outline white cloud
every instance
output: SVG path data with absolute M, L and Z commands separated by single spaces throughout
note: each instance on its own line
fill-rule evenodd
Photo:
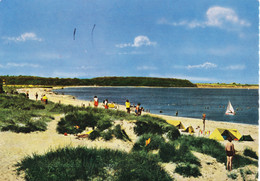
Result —
M 2 64 L 0 64 L 0 68 L 7 68 L 18 67 L 23 68 L 21 67 L 26 67 L 37 68 L 41 66 L 37 64 L 25 63 L 8 63 L 4 65 Z
M 141 35 L 136 37 L 135 38 L 133 43 L 129 43 L 117 44 L 116 47 L 121 48 L 130 47 L 134 47 L 149 46 L 153 46 L 157 44 L 156 42 L 149 41 L 151 40 L 146 36 Z
M 209 26 L 213 26 L 222 27 L 227 25 L 230 24 L 241 26 L 250 26 L 250 22 L 249 24 L 247 21 L 240 19 L 239 18 L 234 10 L 230 8 L 227 8 L 216 6 L 214 7 L 209 8 L 206 14 L 207 16 L 207 20 L 206 24 Z
M 8 63 L 7 62 L 6 67 L 29 67 L 36 68 L 41 67 L 37 64 L 23 63 Z
M 214 7 L 209 8 L 206 13 L 206 20 L 202 21 L 194 20 L 188 21 L 186 20 L 178 22 L 171 22 L 164 18 L 160 19 L 157 24 L 164 24 L 174 26 L 186 26 L 190 28 L 203 27 L 216 27 L 230 30 L 234 30 L 239 27 L 245 27 L 250 26 L 250 23 L 245 20 L 239 18 L 235 11 L 232 9 L 218 6 L 214 6 Z
M 140 66 L 136 68 L 138 69 L 136 70 L 157 70 L 157 68 L 153 66 Z
M 204 69 L 215 68 L 218 66 L 216 64 L 209 62 L 204 62 L 206 63 L 195 65 L 189 65 L 185 68 L 190 69 L 194 69 L 195 68 L 199 69 L 203 68 Z
M 222 68 L 225 70 L 244 70 L 245 69 L 245 65 L 231 65 L 226 67 Z
M 2 38 L 8 41 L 21 42 L 30 41 L 28 40 L 33 41 L 40 41 L 41 43 L 42 39 L 38 37 L 37 36 L 35 33 L 31 32 L 26 32 L 28 33 L 21 34 L 20 36 L 16 37 L 4 37 Z

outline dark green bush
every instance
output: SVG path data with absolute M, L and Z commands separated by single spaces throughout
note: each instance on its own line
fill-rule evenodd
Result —
M 165 133 L 167 134 L 167 136 L 170 140 L 174 140 L 178 138 L 180 135 L 180 133 L 178 129 L 173 126 L 168 124 L 165 120 L 160 118 L 154 117 L 147 115 L 143 115 L 145 116 L 138 117 L 138 121 L 136 122 L 136 126 L 134 127 L 134 131 L 138 136 L 142 135 L 146 133 L 158 134 L 161 135 Z
M 154 180 L 155 181 L 165 181 L 172 180 L 166 172 L 158 165 L 159 159 L 151 154 L 147 154 L 146 152 L 142 151 L 138 152 L 135 152 L 131 153 L 126 157 L 120 161 L 118 166 L 121 168 L 116 172 L 117 180 L 123 181 L 125 180 L 146 181 Z
M 64 148 L 49 152 L 44 155 L 38 155 L 28 156 L 16 165 L 18 174 L 24 171 L 26 181 L 27 180 L 102 180 L 133 180 L 137 181 L 146 180 L 156 180 L 165 181 L 172 180 L 169 176 L 158 164 L 159 160 L 155 156 L 140 152 L 132 153 L 128 154 L 124 152 L 105 149 L 91 149 L 80 147 L 76 148 Z
M 113 133 L 117 139 L 120 139 L 125 141 L 129 140 L 127 141 L 131 141 L 131 140 L 124 130 L 122 130 L 120 125 L 116 125 L 113 130 Z
M 101 137 L 105 140 L 108 141 L 112 139 L 113 137 L 113 130 L 109 129 L 107 130 L 106 130 L 101 133 Z
M 86 127 L 91 127 L 94 129 L 97 124 L 97 122 L 100 118 L 99 116 L 91 113 L 79 111 L 75 112 L 72 112 L 68 114 L 58 122 L 57 131 L 62 134 L 66 133 L 73 134 L 78 133 L 84 131 Z M 75 129 L 75 126 L 79 126 L 79 129 Z
M 88 138 L 92 140 L 92 141 L 101 136 L 100 133 L 100 131 L 96 130 L 95 130 L 89 134 Z
M 173 142 L 167 142 L 169 143 L 165 143 L 161 144 L 159 152 L 159 155 L 163 162 L 168 162 L 174 160 L 174 158 L 176 155 L 176 150 L 175 146 Z
M 180 173 L 179 174 L 184 176 L 185 177 L 196 177 L 201 176 L 201 174 L 198 166 L 191 164 L 183 163 L 179 163 L 181 164 L 178 164 L 175 170 L 176 173 Z
M 103 118 L 97 121 L 97 128 L 101 131 L 102 131 L 111 127 L 112 126 L 112 122 L 109 117 L 103 117 Z
M 258 157 L 256 153 L 257 152 L 255 152 L 251 149 L 250 148 L 246 148 L 243 153 L 245 156 L 248 156 L 255 159 L 258 159 Z

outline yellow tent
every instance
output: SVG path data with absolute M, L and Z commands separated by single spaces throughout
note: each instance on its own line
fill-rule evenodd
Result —
M 180 122 L 182 121 L 172 120 L 166 120 L 167 122 L 168 123 L 178 128 L 179 129 L 185 129 L 184 125 Z
M 216 128 L 213 132 L 209 137 L 211 139 L 213 139 L 221 141 L 225 140 L 229 135 L 233 140 L 235 139 L 239 140 L 242 136 L 238 131 L 237 129 L 230 129 Z
M 187 127 L 185 130 L 182 131 L 185 132 L 194 133 L 194 130 L 192 126 Z

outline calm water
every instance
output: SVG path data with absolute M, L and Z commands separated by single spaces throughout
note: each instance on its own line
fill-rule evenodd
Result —
M 56 93 L 72 95 L 81 100 L 92 100 L 95 95 L 99 98 L 100 102 L 107 98 L 110 103 L 112 101 L 124 105 L 126 98 L 133 104 L 141 103 L 141 107 L 145 109 L 149 109 L 151 113 L 160 114 L 171 115 L 175 116 L 177 110 L 178 112 L 178 116 L 196 118 L 201 118 L 202 113 L 206 113 L 207 117 L 206 119 L 210 120 L 241 123 L 258 125 L 258 120 L 259 116 L 258 109 L 258 90 L 238 89 L 210 89 L 188 88 L 152 88 L 106 87 L 90 87 L 86 88 L 67 88 L 59 90 L 55 90 Z M 236 112 L 236 116 L 231 116 L 225 115 L 225 111 L 229 100 L 230 100 Z

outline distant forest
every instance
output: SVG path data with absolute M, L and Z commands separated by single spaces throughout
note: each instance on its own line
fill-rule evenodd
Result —
M 32 85 L 55 86 L 141 86 L 164 87 L 196 87 L 196 85 L 192 83 L 188 80 L 177 79 L 171 78 L 163 78 L 141 77 L 100 77 L 88 79 L 68 78 L 49 78 L 30 76 L 0 76 L 0 84 L 2 80 L 4 80 L 6 85 Z

